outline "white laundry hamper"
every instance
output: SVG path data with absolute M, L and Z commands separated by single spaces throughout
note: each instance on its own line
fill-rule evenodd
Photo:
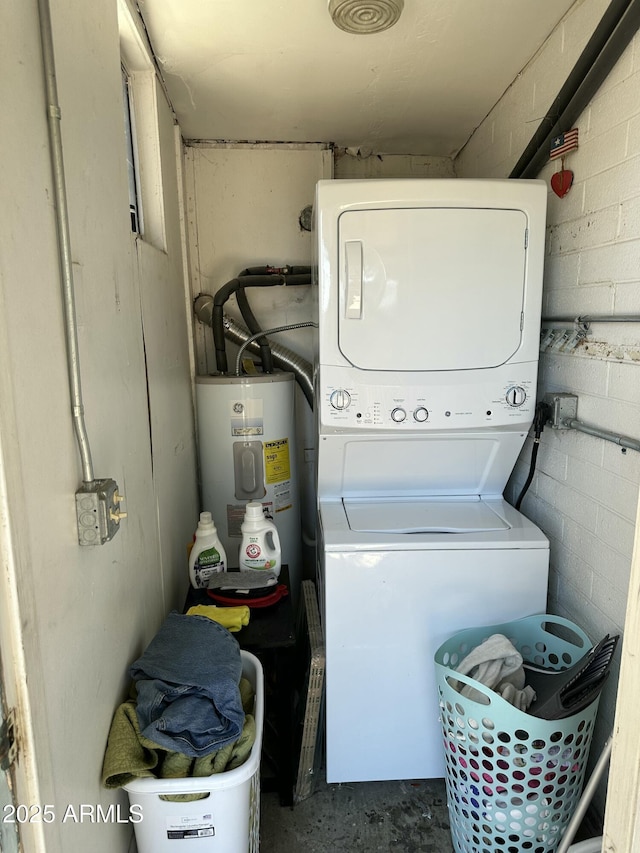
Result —
M 554 853 L 580 799 L 599 700 L 599 696 L 583 710 L 571 716 L 555 720 L 540 719 L 519 710 L 480 682 L 456 672 L 455 668 L 469 652 L 494 633 L 503 634 L 512 642 L 525 661 L 558 671 L 574 665 L 593 646 L 588 637 L 578 626 L 563 618 L 546 614 L 529 617 L 505 624 L 472 629 L 456 634 L 437 649 L 435 660 L 445 758 L 447 796 L 453 845 L 456 853 Z M 484 697 L 487 703 L 473 701 L 456 690 L 456 683 L 470 685 Z M 574 638 L 564 640 L 557 633 Z
M 262 664 L 253 654 L 241 650 L 242 674 L 252 685 L 255 695 L 254 715 L 256 726 L 256 737 L 248 758 L 239 768 L 205 777 L 193 777 L 177 779 L 147 778 L 136 780 L 125 785 L 130 804 L 142 818 L 134 827 L 138 853 L 258 853 L 260 821 L 260 766 L 264 713 L 264 682 Z M 167 800 L 162 797 L 202 794 L 200 799 L 184 801 Z

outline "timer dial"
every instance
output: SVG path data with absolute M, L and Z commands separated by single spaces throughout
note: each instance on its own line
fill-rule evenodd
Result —
M 350 394 L 345 389 L 336 389 L 331 394 L 329 400 L 332 407 L 339 411 L 347 409 L 351 402 Z
M 506 402 L 512 407 L 520 407 L 525 403 L 527 396 L 525 389 L 520 386 L 511 386 L 508 390 L 505 396 Z

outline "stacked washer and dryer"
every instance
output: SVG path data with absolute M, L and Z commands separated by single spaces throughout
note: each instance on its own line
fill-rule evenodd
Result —
M 316 188 L 315 216 L 318 316 L 316 380 L 318 525 L 318 583 L 326 648 L 326 765 L 328 782 L 431 778 L 445 775 L 433 657 L 438 645 L 461 629 L 508 621 L 546 610 L 549 542 L 541 531 L 503 499 L 503 492 L 533 420 L 536 395 L 547 190 L 542 181 L 424 180 L 321 181 Z

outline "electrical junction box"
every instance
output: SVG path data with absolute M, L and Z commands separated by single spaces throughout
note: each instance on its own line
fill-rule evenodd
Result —
M 553 429 L 570 429 L 568 422 L 578 417 L 577 413 L 578 399 L 577 395 L 566 393 L 556 393 L 545 396 L 545 402 L 551 407 L 550 422 Z
M 82 487 L 76 492 L 76 508 L 79 545 L 83 546 L 92 545 L 101 545 L 112 539 L 117 532 L 122 518 L 126 517 L 127 513 L 120 510 L 120 504 L 124 499 L 118 492 L 118 485 L 112 478 L 105 478 L 83 483 Z

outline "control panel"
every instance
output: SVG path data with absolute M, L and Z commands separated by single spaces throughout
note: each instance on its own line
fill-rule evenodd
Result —
M 535 378 L 524 376 L 505 376 L 501 382 L 494 376 L 492 381 L 482 382 L 460 379 L 459 372 L 449 385 L 445 382 L 429 386 L 418 384 L 403 386 L 344 382 L 345 376 L 337 372 L 335 384 L 324 384 L 320 398 L 322 424 L 337 428 L 420 430 L 428 429 L 439 430 L 474 428 L 531 422 L 534 413 L 535 399 Z

